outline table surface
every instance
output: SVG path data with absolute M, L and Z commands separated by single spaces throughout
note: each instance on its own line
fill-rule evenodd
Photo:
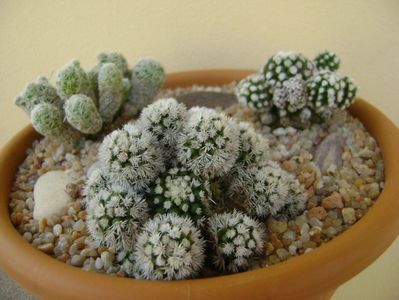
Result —
M 27 83 L 43 75 L 54 81 L 56 69 L 75 58 L 80 60 L 84 68 L 88 68 L 96 62 L 95 55 L 101 51 L 121 51 L 131 64 L 143 56 L 158 58 L 169 72 L 194 69 L 221 68 L 259 68 L 269 56 L 278 51 L 294 49 L 312 57 L 319 51 L 326 49 L 334 50 L 342 59 L 342 72 L 355 78 L 360 90 L 359 95 L 372 103 L 386 114 L 390 119 L 399 125 L 399 83 L 399 1 L 320 1 L 314 0 L 294 1 L 247 1 L 244 8 L 241 1 L 177 1 L 123 1 L 89 0 L 83 1 L 20 0 L 20 1 L 0 1 L 0 147 L 30 121 L 28 117 L 13 104 L 13 99 Z M 381 257 L 360 274 L 339 288 L 332 299 L 399 299 L 399 238 Z M 20 290 L 0 271 L 0 299 L 28 299 L 27 295 Z

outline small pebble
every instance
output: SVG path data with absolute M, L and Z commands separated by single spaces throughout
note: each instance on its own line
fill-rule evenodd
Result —
M 318 220 L 323 220 L 327 215 L 327 214 L 326 210 L 322 207 L 318 206 L 319 207 L 314 207 L 309 210 L 307 214 L 307 217 L 310 219 L 314 217 L 315 218 L 320 219 Z
M 73 255 L 71 259 L 71 264 L 75 266 L 80 267 L 82 266 L 84 262 L 84 258 L 82 256 L 78 255 Z
M 58 236 L 62 233 L 63 229 L 61 225 L 59 224 L 57 224 L 53 226 L 53 231 L 54 235 Z
M 352 224 L 356 222 L 355 210 L 351 207 L 346 207 L 341 210 L 344 222 L 347 224 Z
M 333 192 L 331 195 L 323 199 L 321 203 L 321 206 L 328 209 L 339 208 L 343 208 L 342 196 L 338 193 L 337 192 Z

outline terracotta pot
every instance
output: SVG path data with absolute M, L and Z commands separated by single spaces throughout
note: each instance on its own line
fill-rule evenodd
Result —
M 29 126 L 18 133 L 2 150 L 0 156 L 0 267 L 29 291 L 45 299 L 207 299 L 328 299 L 336 288 L 368 266 L 392 243 L 399 233 L 399 202 L 397 198 L 399 191 L 399 160 L 396 156 L 399 152 L 399 129 L 379 111 L 363 100 L 359 100 L 350 108 L 350 112 L 360 119 L 377 141 L 382 151 L 385 164 L 385 187 L 379 198 L 365 216 L 352 227 L 328 243 L 308 253 L 267 268 L 232 275 L 213 278 L 167 282 L 163 281 L 147 281 L 119 278 L 85 271 L 58 261 L 34 248 L 22 238 L 10 222 L 8 207 L 8 197 L 17 168 L 25 156 L 25 151 L 39 135 Z M 188 86 L 192 84 L 216 85 L 238 80 L 252 71 L 246 70 L 209 70 L 168 74 L 166 87 Z

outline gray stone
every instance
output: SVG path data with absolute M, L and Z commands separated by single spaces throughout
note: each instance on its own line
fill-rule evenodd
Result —
M 315 150 L 314 155 L 314 161 L 320 169 L 322 173 L 326 173 L 330 166 L 335 165 L 336 169 L 342 167 L 342 158 L 341 158 L 345 142 L 343 137 L 337 133 L 332 133 L 325 137 Z

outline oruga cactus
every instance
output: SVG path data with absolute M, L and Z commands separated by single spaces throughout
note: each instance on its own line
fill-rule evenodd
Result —
M 134 93 L 143 97 L 134 102 L 130 103 L 130 107 L 125 109 L 124 104 L 132 94 L 131 72 L 123 55 L 115 52 L 98 54 L 98 63 L 87 74 L 82 68 L 79 61 L 74 60 L 61 68 L 57 73 L 55 88 L 50 84 L 46 78 L 41 77 L 35 82 L 30 83 L 15 99 L 15 104 L 24 110 L 30 115 L 33 109 L 40 104 L 50 104 L 54 107 L 46 106 L 36 110 L 34 127 L 45 136 L 60 136 L 69 134 L 73 131 L 85 134 L 95 134 L 100 132 L 104 124 L 108 125 L 114 121 L 121 112 L 125 110 L 125 116 L 131 116 L 141 110 L 142 106 L 152 101 L 164 81 L 164 71 L 161 65 L 154 61 L 145 60 L 134 68 L 135 72 L 135 80 Z M 61 115 L 65 116 L 63 123 L 59 121 Z M 55 114 L 51 117 L 47 114 L 50 110 Z
M 295 52 L 279 52 L 271 57 L 259 73 L 251 75 L 242 81 L 236 88 L 236 95 L 240 102 L 261 113 L 270 113 L 277 118 L 270 118 L 276 120 L 283 126 L 294 126 L 305 127 L 314 122 L 318 122 L 328 119 L 332 114 L 333 110 L 347 108 L 355 99 L 357 88 L 350 78 L 336 73 L 340 64 L 340 59 L 333 52 L 325 51 L 317 55 L 313 61 L 306 58 L 303 54 Z M 267 112 L 262 109 L 268 107 Z

